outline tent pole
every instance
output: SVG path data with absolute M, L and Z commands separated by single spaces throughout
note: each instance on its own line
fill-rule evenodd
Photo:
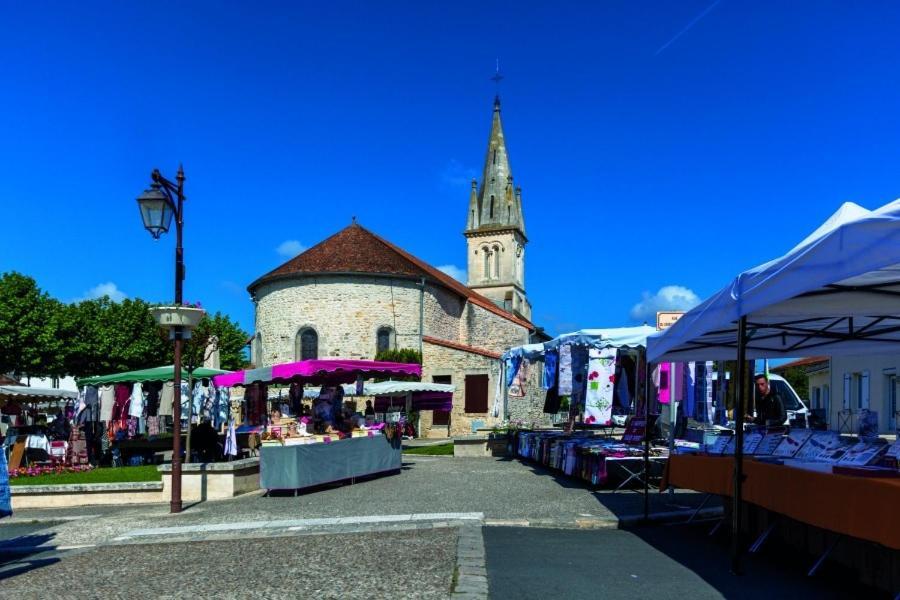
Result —
M 731 557 L 731 571 L 735 574 L 740 574 L 742 509 L 743 458 L 743 425 L 745 412 L 748 376 L 747 371 L 746 348 L 747 318 L 743 315 L 739 320 L 737 336 L 738 385 L 736 389 L 735 406 L 735 444 L 733 494 L 732 522 Z
M 649 406 L 650 396 L 649 392 L 650 384 L 650 364 L 646 359 L 646 352 L 643 356 L 644 370 L 644 387 L 643 392 L 645 427 L 643 455 L 644 471 L 643 475 L 644 483 L 644 522 L 649 522 L 649 479 L 650 473 L 649 468 L 650 434 Z

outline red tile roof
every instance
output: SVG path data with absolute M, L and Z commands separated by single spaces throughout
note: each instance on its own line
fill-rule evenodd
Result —
M 771 371 L 779 372 L 794 367 L 809 366 L 829 361 L 829 357 L 825 356 L 815 356 L 800 359 L 779 365 L 775 367 L 771 367 Z
M 501 358 L 502 354 L 485 349 L 478 348 L 450 341 L 423 335 L 423 340 L 424 342 L 449 348 L 462 351 L 480 355 L 495 359 Z
M 381 237 L 354 223 L 259 278 L 247 287 L 250 292 L 263 283 L 274 280 L 306 275 L 347 273 L 362 274 L 392 275 L 406 277 L 424 277 L 446 288 L 480 307 L 530 330 L 535 328 L 530 322 L 504 310 L 485 297 L 470 289 L 456 280 Z

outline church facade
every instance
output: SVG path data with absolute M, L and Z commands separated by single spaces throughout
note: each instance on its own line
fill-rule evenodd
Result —
M 248 288 L 255 307 L 255 333 L 251 350 L 254 365 L 263 366 L 312 358 L 374 359 L 379 350 L 409 348 L 421 351 L 423 359 L 423 380 L 456 385 L 451 412 L 425 411 L 420 415 L 420 435 L 438 437 L 470 433 L 479 426 L 491 426 L 498 421 L 491 414 L 500 375 L 500 356 L 508 347 L 528 343 L 535 331 L 524 286 L 524 259 L 525 233 L 520 190 L 514 189 L 497 99 L 481 183 L 473 182 L 466 231 L 469 281 L 467 286 L 355 222 L 253 282 Z

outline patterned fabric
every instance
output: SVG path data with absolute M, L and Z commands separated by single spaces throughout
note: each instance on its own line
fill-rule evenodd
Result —
M 584 422 L 588 424 L 606 424 L 611 421 L 615 384 L 615 371 L 617 350 L 613 348 L 596 349 L 591 347 L 589 355 L 586 398 L 585 409 L 583 415 Z
M 160 417 L 156 416 L 147 417 L 147 428 L 149 436 L 158 436 L 160 433 Z
M 542 385 L 543 389 L 548 390 L 556 387 L 559 356 L 558 352 L 551 350 L 544 355 L 544 364 Z
M 572 393 L 572 347 L 569 345 L 562 345 L 559 350 L 559 375 L 558 392 L 560 396 L 570 396 Z

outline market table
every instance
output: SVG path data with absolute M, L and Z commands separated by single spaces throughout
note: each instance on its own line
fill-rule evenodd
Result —
M 746 478 L 743 485 L 743 499 L 747 502 L 819 528 L 861 539 L 872 541 L 893 549 L 900 549 L 900 515 L 896 509 L 900 504 L 900 479 L 848 476 L 821 472 L 745 459 L 743 468 Z M 734 458 L 729 456 L 674 455 L 670 457 L 660 490 L 665 490 L 668 485 L 724 496 L 732 496 Z
M 401 467 L 401 445 L 398 439 L 390 439 L 380 434 L 369 437 L 362 437 L 340 440 L 328 443 L 316 443 L 284 446 L 278 445 L 263 445 L 260 450 L 260 487 L 267 490 L 282 489 L 299 489 L 359 477 L 392 471 L 399 471 Z

